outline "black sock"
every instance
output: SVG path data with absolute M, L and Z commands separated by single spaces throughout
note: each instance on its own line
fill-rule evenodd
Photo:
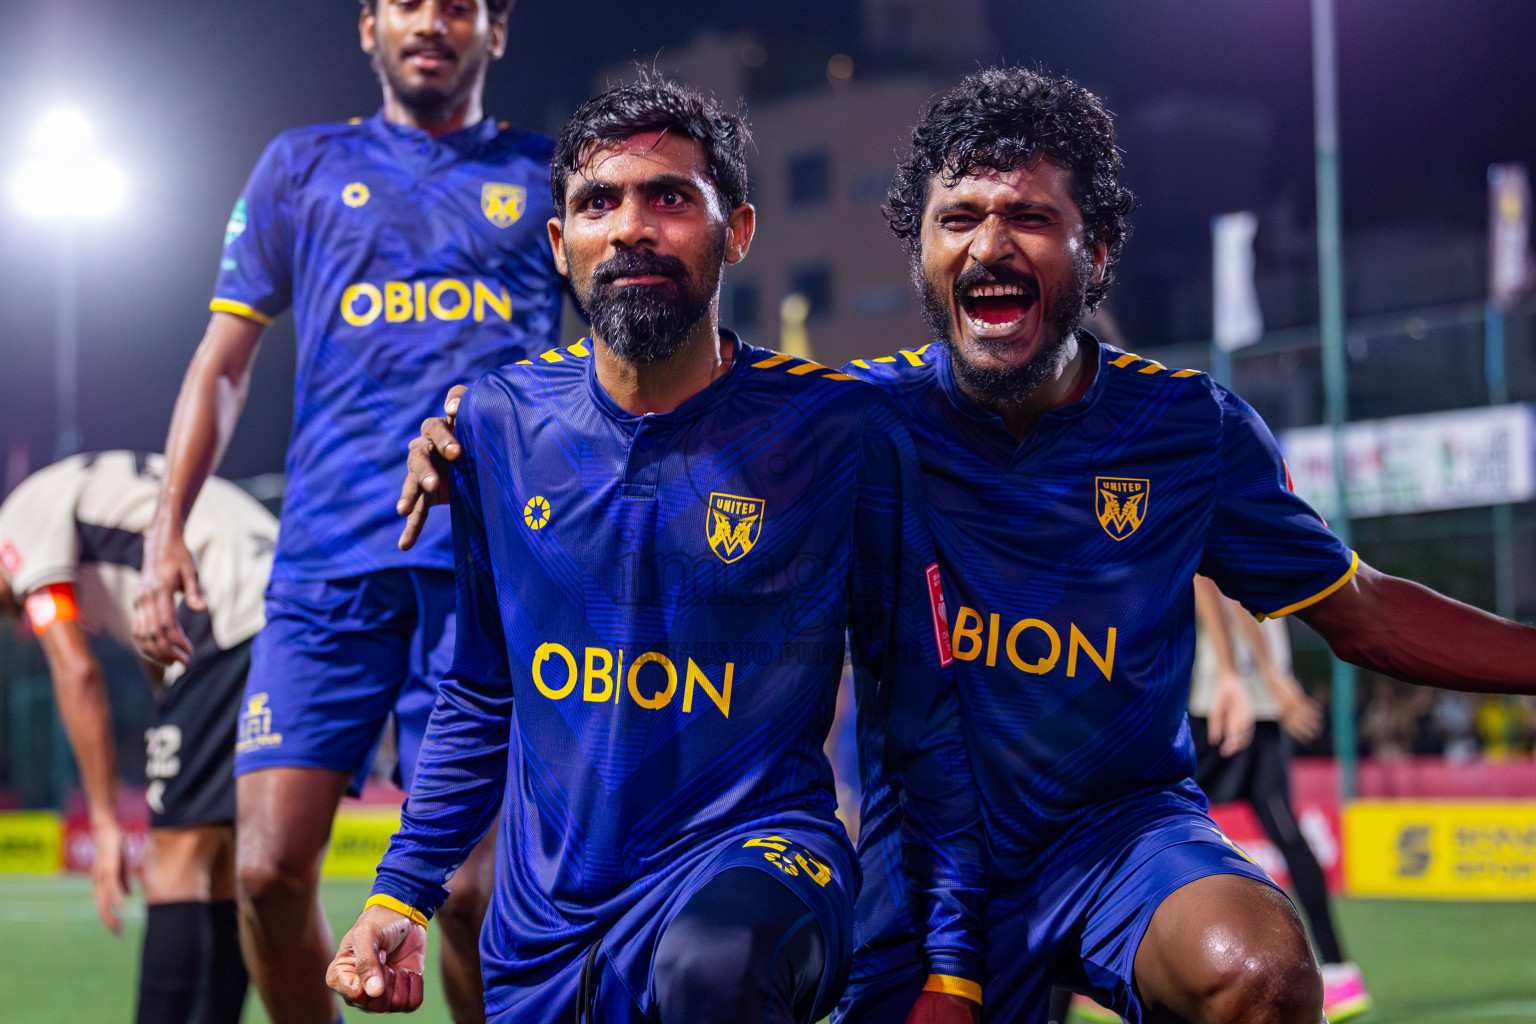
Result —
M 203 904 L 195 902 L 152 904 L 148 909 L 141 959 L 136 1024 L 188 1024 L 196 1001 L 203 945 Z
M 239 1024 L 248 985 L 248 974 L 240 951 L 236 906 L 232 900 L 202 904 L 207 943 L 203 963 L 203 1012 L 199 1024 Z

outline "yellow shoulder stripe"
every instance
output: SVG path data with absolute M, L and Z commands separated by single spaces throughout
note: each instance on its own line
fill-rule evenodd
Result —
M 573 356 L 584 357 L 590 354 L 590 350 L 583 344 L 584 339 L 573 344 L 566 349 Z
M 960 996 L 978 1004 L 982 1004 L 982 988 L 979 983 L 955 976 L 929 974 L 922 991 Z
M 824 370 L 829 368 L 825 366 L 808 360 L 787 370 L 787 373 L 794 375 L 804 375 L 812 373 L 818 370 Z
M 1174 372 L 1171 376 L 1175 378 L 1182 378 L 1199 375 L 1200 371 L 1189 369 L 1185 369 Z
M 1138 355 L 1131 353 L 1126 353 L 1111 361 L 1109 364 L 1118 368 L 1123 368 L 1140 359 Z
M 1357 571 L 1359 566 L 1359 557 L 1357 552 L 1352 552 L 1351 564 L 1343 575 L 1327 587 L 1309 597 L 1273 612 L 1255 616 L 1261 621 L 1285 616 L 1306 608 L 1333 594 L 1345 585 Z
M 769 368 L 781 365 L 786 362 L 790 361 L 793 357 L 782 353 L 776 353 L 758 362 L 759 363 L 752 364 L 754 368 Z
M 1137 372 L 1145 374 L 1151 374 L 1159 372 L 1166 369 L 1164 365 L 1152 360 L 1148 360 L 1148 365 L 1139 369 Z
M 531 365 L 533 360 L 527 359 L 517 361 L 515 365 Z
M 263 326 L 271 325 L 273 318 L 259 311 L 245 303 L 230 299 L 215 297 L 210 302 L 209 307 L 212 312 L 222 312 L 237 315 L 255 322 Z
M 549 350 L 539 355 L 539 359 L 549 362 L 554 362 L 563 361 L 563 356 L 556 350 Z
M 839 372 L 832 372 L 824 375 L 823 379 L 829 380 L 848 381 L 853 381 L 859 379 L 853 376 Z
M 428 919 L 421 911 L 391 896 L 384 894 L 374 894 L 366 901 L 364 909 L 374 906 L 383 906 L 407 917 L 415 923 L 424 928 L 428 928 Z
M 863 359 L 856 359 L 852 361 L 852 365 L 855 365 L 868 370 L 870 367 L 869 362 Z

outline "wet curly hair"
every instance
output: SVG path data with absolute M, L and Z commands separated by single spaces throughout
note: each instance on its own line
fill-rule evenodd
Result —
M 933 180 L 950 186 L 961 178 L 982 171 L 1010 171 L 1043 157 L 1072 173 L 1073 197 L 1083 216 L 1088 243 L 1106 245 L 1108 252 L 1103 280 L 1089 286 L 1086 297 L 1089 310 L 1095 308 L 1106 294 L 1129 232 L 1127 216 L 1135 204 L 1134 195 L 1118 181 L 1123 162 L 1116 146 L 1113 119 L 1098 97 L 1070 79 L 1016 67 L 986 69 L 967 76 L 958 86 L 938 98 L 913 130 L 910 149 L 901 158 L 884 207 L 887 220 L 914 260 L 920 257 L 920 228 Z
M 747 149 L 752 138 L 744 119 L 691 87 L 642 67 L 638 80 L 609 90 L 585 102 L 573 115 L 560 132 L 551 162 L 550 184 L 557 215 L 563 219 L 566 212 L 565 194 L 569 176 L 579 171 L 594 146 L 657 130 L 697 140 L 705 152 L 708 172 L 728 211 L 748 201 Z

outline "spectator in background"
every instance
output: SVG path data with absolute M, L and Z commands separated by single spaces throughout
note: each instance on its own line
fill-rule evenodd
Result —
M 1258 622 L 1207 579 L 1196 576 L 1197 644 L 1189 703 L 1190 722 L 1198 757 L 1194 778 L 1214 804 L 1245 800 L 1251 804 L 1260 825 L 1285 859 L 1296 896 L 1310 924 L 1323 975 L 1325 1017 L 1334 1024 L 1366 1011 L 1372 1004 L 1357 965 L 1345 958 L 1332 916 L 1324 873 L 1301 830 L 1291 802 L 1290 767 L 1293 739 L 1308 743 L 1323 729 L 1323 708 L 1307 694 L 1292 674 L 1289 633 L 1281 618 Z M 1243 747 L 1235 742 L 1231 691 L 1234 686 L 1247 701 L 1253 716 L 1252 741 Z

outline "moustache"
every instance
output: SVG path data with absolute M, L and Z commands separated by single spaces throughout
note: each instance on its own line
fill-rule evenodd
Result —
M 1040 286 L 1035 276 L 1018 270 L 1007 264 L 1001 263 L 989 266 L 973 260 L 956 278 L 953 289 L 956 298 L 963 298 L 971 288 L 988 285 L 1016 285 L 1023 288 L 1027 299 L 1038 302 L 1040 295 Z
M 688 275 L 686 266 L 681 259 L 675 256 L 659 254 L 647 249 L 621 250 L 594 268 L 593 279 L 596 284 L 610 284 L 617 278 L 652 275 L 666 277 L 676 281 L 685 280 Z
M 419 55 L 428 55 L 443 59 L 456 60 L 458 55 L 453 48 L 438 42 L 426 42 L 408 46 L 402 49 L 401 53 L 403 57 L 407 58 Z

